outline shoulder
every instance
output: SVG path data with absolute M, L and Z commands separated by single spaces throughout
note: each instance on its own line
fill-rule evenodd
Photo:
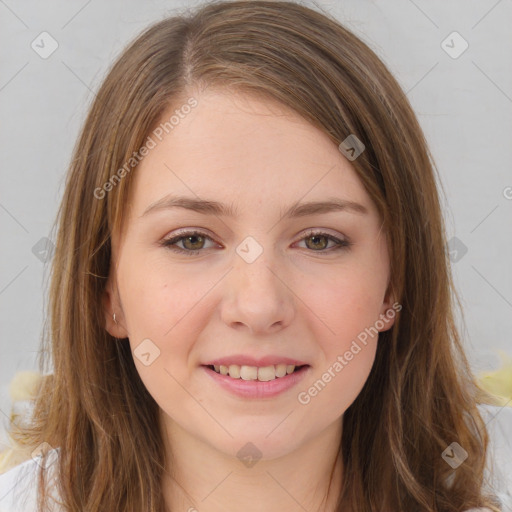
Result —
M 15 467 L 0 476 L 0 512 L 7 512 L 36 511 L 37 485 L 37 470 L 39 466 L 35 460 L 31 459 Z
M 488 479 L 490 490 L 495 493 L 501 503 L 503 512 L 512 512 L 512 407 L 508 406 L 498 406 L 484 404 L 477 406 L 480 412 L 484 421 L 489 434 L 489 449 L 486 464 L 486 475 Z
M 0 512 L 37 512 L 37 497 L 39 473 L 41 469 L 42 458 L 39 456 L 30 459 L 20 464 L 0 475 Z M 53 469 L 58 456 L 58 449 L 53 449 L 48 455 L 47 462 L 44 467 L 48 472 L 50 479 L 53 475 Z M 60 508 L 52 508 L 52 512 L 58 512 Z

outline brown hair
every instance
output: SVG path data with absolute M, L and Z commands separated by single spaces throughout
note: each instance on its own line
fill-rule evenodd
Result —
M 364 388 L 344 415 L 341 449 L 344 465 L 343 500 L 357 505 L 357 512 L 376 512 L 381 510 L 458 512 L 474 507 L 498 505 L 482 491 L 488 436 L 476 406 L 479 390 L 469 368 L 454 320 L 454 298 L 461 305 L 453 286 L 445 243 L 445 232 L 436 184 L 435 167 L 421 129 L 405 94 L 388 70 L 371 49 L 335 19 L 295 3 L 274 1 L 213 2 L 185 15 L 168 18 L 151 26 L 124 50 L 104 80 L 91 107 L 74 152 L 58 217 L 58 233 L 52 267 L 50 298 L 51 326 L 43 342 L 41 369 L 53 361 L 53 375 L 47 376 L 37 400 L 32 427 L 12 434 L 35 445 L 44 441 L 59 449 L 59 490 L 63 501 L 71 511 L 161 512 L 164 508 L 160 478 L 165 467 L 162 431 L 158 419 L 158 406 L 139 378 L 127 340 L 117 340 L 109 335 L 104 326 L 103 297 L 111 263 L 111 235 L 120 231 L 134 169 L 109 187 L 108 193 L 98 192 L 142 145 L 169 105 L 178 104 L 196 87 L 219 86 L 280 101 L 325 133 L 337 145 L 353 133 L 367 148 L 352 164 L 383 219 L 389 242 L 392 292 L 402 308 L 391 330 L 381 333 L 374 365 Z M 440 455 L 454 439 L 468 452 L 467 460 L 454 471 Z

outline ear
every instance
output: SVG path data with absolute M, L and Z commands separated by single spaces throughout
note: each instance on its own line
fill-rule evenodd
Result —
M 117 289 L 114 285 L 114 279 L 111 272 L 108 278 L 105 289 L 102 296 L 105 321 L 105 328 L 110 335 L 119 339 L 123 339 L 128 337 L 124 315 Z M 115 322 L 113 316 L 115 312 Z
M 402 309 L 402 305 L 395 301 L 395 295 L 393 292 L 390 284 L 387 289 L 383 303 L 381 309 L 378 324 L 378 328 L 379 332 L 384 332 L 391 329 L 394 325 L 395 319 L 398 313 Z

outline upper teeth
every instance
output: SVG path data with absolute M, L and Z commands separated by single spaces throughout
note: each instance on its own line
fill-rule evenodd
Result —
M 273 380 L 277 377 L 284 377 L 285 375 L 293 373 L 295 369 L 295 365 L 291 365 L 281 364 L 262 367 L 248 366 L 242 365 L 242 366 L 233 364 L 229 366 L 221 365 L 214 365 L 214 370 L 218 373 L 229 376 L 235 379 L 251 380 L 268 381 Z

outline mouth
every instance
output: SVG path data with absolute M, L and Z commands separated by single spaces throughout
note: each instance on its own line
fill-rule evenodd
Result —
M 303 381 L 311 370 L 311 366 L 307 364 L 296 365 L 283 363 L 274 365 L 258 366 L 238 365 L 234 364 L 224 365 L 210 364 L 201 366 L 206 375 L 217 386 L 235 396 L 245 399 L 273 399 L 287 391 L 290 391 Z
M 233 364 L 229 365 L 204 365 L 205 368 L 217 374 L 222 375 L 234 380 L 267 382 L 282 379 L 292 374 L 300 372 L 310 366 L 306 364 L 297 366 L 283 363 L 284 364 L 271 365 L 256 367 L 258 366 L 239 365 Z

